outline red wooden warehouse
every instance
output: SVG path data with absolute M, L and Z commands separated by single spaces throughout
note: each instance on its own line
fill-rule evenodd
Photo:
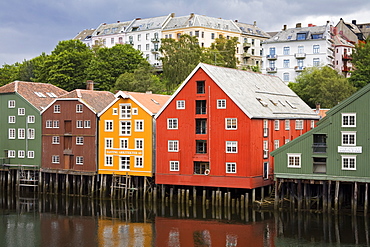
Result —
M 167 103 L 156 116 L 157 145 L 156 184 L 200 186 L 252 189 L 272 184 L 273 166 L 273 160 L 268 153 L 312 128 L 318 117 L 304 102 L 277 77 L 239 70 L 214 66 L 203 64 L 199 64 L 178 89 Z

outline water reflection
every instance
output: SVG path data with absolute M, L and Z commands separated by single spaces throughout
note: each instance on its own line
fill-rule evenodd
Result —
M 97 200 L 81 197 L 74 197 L 41 195 L 18 195 L 5 193 L 0 196 L 0 246 L 141 246 L 317 246 L 370 246 L 369 233 L 369 221 L 367 217 L 346 215 L 324 214 L 284 211 L 278 212 L 268 211 L 246 210 L 239 207 L 179 204 L 173 204 L 166 202 L 155 204 L 150 202 L 135 201 L 131 202 L 125 201 Z

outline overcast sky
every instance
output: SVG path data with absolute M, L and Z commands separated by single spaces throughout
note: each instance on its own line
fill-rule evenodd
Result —
M 295 0 L 169 0 L 163 1 L 153 0 L 149 1 L 143 0 L 23 0 L 1 0 L 0 5 L 0 67 L 6 64 L 11 64 L 38 56 L 43 52 L 49 54 L 61 40 L 72 39 L 78 32 L 88 28 L 96 28 L 103 22 L 110 23 L 131 20 L 139 17 L 144 18 L 167 15 L 174 12 L 176 16 L 187 15 L 191 13 L 226 19 L 230 19 L 252 24 L 256 21 L 258 27 L 265 31 L 279 31 L 285 23 L 288 27 L 294 27 L 299 21 L 304 26 L 310 23 L 317 25 L 324 25 L 328 19 L 335 25 L 342 17 L 347 23 L 355 19 L 359 23 L 370 23 L 370 0 L 364 0 L 303 0 L 299 1 Z

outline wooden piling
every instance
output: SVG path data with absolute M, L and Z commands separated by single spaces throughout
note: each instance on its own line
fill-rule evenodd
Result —
M 368 183 L 365 183 L 365 188 L 364 203 L 364 214 L 366 217 L 368 210 Z
M 170 190 L 170 204 L 174 203 L 173 202 L 173 187 L 171 187 Z
M 357 206 L 358 190 L 358 186 L 357 182 L 354 182 L 353 200 L 353 214 L 356 215 L 357 213 Z
M 196 205 L 196 199 L 197 195 L 196 188 L 197 187 L 193 186 L 193 204 Z
M 323 181 L 322 192 L 323 190 L 322 194 L 323 192 L 323 209 L 322 209 L 324 213 L 326 212 L 327 208 L 327 186 L 326 181 Z
M 206 190 L 203 190 L 202 201 L 202 205 L 205 205 L 206 195 Z
M 334 208 L 336 213 L 337 213 L 339 208 L 338 206 L 339 196 L 340 182 L 338 181 L 336 181 L 335 192 L 334 205 L 335 203 Z

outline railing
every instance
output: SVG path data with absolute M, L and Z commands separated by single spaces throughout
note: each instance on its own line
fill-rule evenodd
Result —
M 326 143 L 313 143 L 312 147 L 313 151 L 313 153 L 326 153 L 327 146 Z
M 159 42 L 159 38 L 151 38 L 151 42 Z
M 253 55 L 249 54 L 251 53 L 245 52 L 243 53 L 243 57 L 251 57 Z
M 275 67 L 270 67 L 266 68 L 266 71 L 269 73 L 276 73 L 277 72 L 277 68 Z
M 350 67 L 346 66 L 343 66 L 342 71 L 345 72 L 349 72 L 351 70 Z
M 265 57 L 269 60 L 276 60 L 277 59 L 277 55 L 275 54 L 270 54 Z
M 295 68 L 295 71 L 302 71 L 306 68 L 303 66 L 295 66 L 294 70 Z
M 345 53 L 342 57 L 343 60 L 352 60 L 352 57 L 350 55 L 346 54 Z
M 295 53 L 295 58 L 305 58 L 306 57 L 306 53 Z
M 243 46 L 244 48 L 248 48 L 251 47 L 251 43 L 245 42 L 244 41 Z

